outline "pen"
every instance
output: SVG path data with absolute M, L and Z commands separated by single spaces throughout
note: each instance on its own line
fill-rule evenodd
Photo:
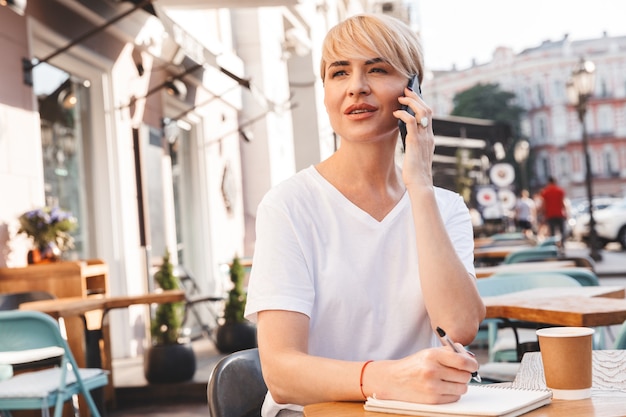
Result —
M 456 353 L 468 353 L 467 351 L 463 352 L 458 349 L 455 344 L 441 327 L 437 327 L 436 330 L 443 344 L 450 346 Z M 482 381 L 480 376 L 477 371 L 471 373 L 471 375 L 473 380 L 480 383 Z

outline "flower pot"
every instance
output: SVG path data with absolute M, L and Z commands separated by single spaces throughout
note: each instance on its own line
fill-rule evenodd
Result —
M 42 246 L 31 250 L 30 249 L 27 255 L 27 260 L 28 264 L 37 264 L 55 262 L 60 259 L 62 253 L 58 246 L 54 242 L 50 242 Z
M 196 369 L 196 358 L 190 342 L 186 343 L 150 346 L 144 354 L 144 374 L 147 381 L 152 384 L 173 383 L 188 381 L 194 376 Z
M 217 328 L 216 341 L 216 348 L 222 353 L 230 353 L 241 350 L 257 347 L 257 337 L 256 325 L 248 321 L 242 322 L 227 322 L 221 325 Z

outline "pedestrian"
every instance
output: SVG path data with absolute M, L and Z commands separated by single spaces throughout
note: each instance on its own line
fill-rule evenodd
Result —
M 400 20 L 384 15 L 363 14 L 348 18 L 330 30 L 323 43 L 321 67 L 325 106 L 332 128 L 341 139 L 339 149 L 324 161 L 303 170 L 269 191 L 258 206 L 256 224 L 257 235 L 246 304 L 246 317 L 257 323 L 258 344 L 264 377 L 269 390 L 261 412 L 264 417 L 301 415 L 302 405 L 327 401 L 363 401 L 367 396 L 430 403 L 455 402 L 465 393 L 470 376 L 479 366 L 474 357 L 442 346 L 433 330 L 440 325 L 460 348 L 473 340 L 486 311 L 477 290 L 473 262 L 473 232 L 469 211 L 459 194 L 433 186 L 432 165 L 435 144 L 432 126 L 432 111 L 418 94 L 424 71 L 421 46 L 415 33 Z M 406 124 L 406 150 L 401 166 L 395 159 L 400 120 Z M 415 74 L 418 78 L 413 90 L 406 87 Z M 416 116 L 400 108 L 406 104 Z
M 523 189 L 520 193 L 519 197 L 516 202 L 515 209 L 515 219 L 516 227 L 528 238 L 533 238 L 534 236 L 536 224 L 536 208 L 534 200 L 530 198 L 529 190 Z
M 542 206 L 543 216 L 548 225 L 550 236 L 556 237 L 558 231 L 559 237 L 558 244 L 560 251 L 564 251 L 566 238 L 565 229 L 565 223 L 567 216 L 565 201 L 565 193 L 563 189 L 557 185 L 555 178 L 550 176 L 548 180 L 548 184 L 541 190 Z

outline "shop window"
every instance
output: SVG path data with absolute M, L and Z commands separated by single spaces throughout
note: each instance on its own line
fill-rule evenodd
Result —
M 89 238 L 88 229 L 89 221 L 86 206 L 88 199 L 85 182 L 88 175 L 85 168 L 90 165 L 87 160 L 89 145 L 87 140 L 90 127 L 90 122 L 86 108 L 89 101 L 89 84 L 73 77 L 68 73 L 43 62 L 33 70 L 33 88 L 38 100 L 40 119 L 45 200 L 46 205 L 59 207 L 72 213 L 77 219 L 78 227 L 72 234 L 74 238 L 74 249 L 65 253 L 64 256 L 70 259 L 86 258 Z

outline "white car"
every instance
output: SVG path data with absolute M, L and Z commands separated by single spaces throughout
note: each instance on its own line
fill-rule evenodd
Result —
M 609 242 L 619 242 L 623 249 L 626 249 L 626 198 L 594 212 L 594 219 L 596 223 L 596 230 L 601 246 L 605 246 Z M 574 234 L 586 242 L 589 238 L 589 214 L 584 214 L 579 216 L 575 229 Z
M 570 208 L 568 221 L 569 231 L 574 240 L 581 241 L 588 239 L 588 207 L 589 207 L 587 199 L 572 200 Z M 594 214 L 594 219 L 597 212 L 615 203 L 622 201 L 622 198 L 609 196 L 597 196 L 593 198 Z

